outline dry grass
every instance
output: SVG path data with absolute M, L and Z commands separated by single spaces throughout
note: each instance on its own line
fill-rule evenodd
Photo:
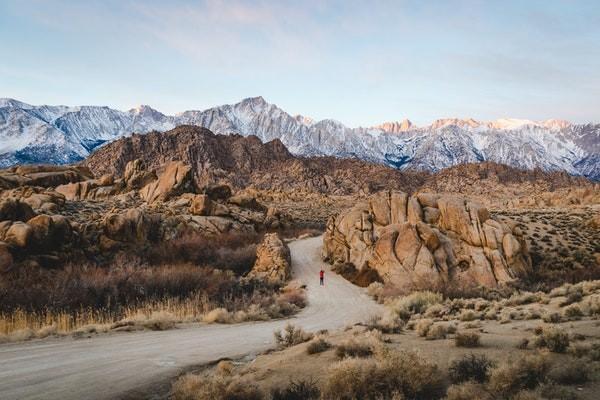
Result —
M 168 298 L 144 301 L 131 306 L 121 307 L 117 310 L 84 308 L 74 312 L 44 310 L 40 312 L 28 312 L 18 309 L 11 313 L 0 313 L 0 341 L 19 341 L 56 335 L 63 335 L 71 333 L 97 333 L 110 330 L 128 331 L 144 329 L 164 330 L 173 328 L 176 323 L 193 322 L 220 323 L 230 323 L 265 320 L 291 315 L 301 308 L 295 304 L 305 305 L 304 290 L 289 289 L 275 295 L 265 290 L 257 290 L 246 295 L 242 293 L 236 298 L 232 295 L 223 302 L 214 301 L 205 293 L 197 293 L 185 298 Z M 232 310 L 222 307 L 223 303 Z M 224 275 L 218 271 L 216 275 Z
M 187 374 L 175 382 L 172 389 L 172 397 L 176 400 L 232 400 L 236 399 L 245 400 L 260 400 L 264 398 L 262 393 L 254 384 L 242 380 L 238 377 L 226 376 L 222 375 L 206 376 Z
M 386 352 L 378 353 L 376 359 L 361 359 L 351 358 L 343 360 L 332 366 L 322 388 L 322 398 L 326 400 L 381 399 L 399 399 L 403 398 L 414 399 L 437 399 L 443 396 L 444 389 L 441 375 L 436 365 L 426 361 L 416 353 L 403 351 L 399 352 Z

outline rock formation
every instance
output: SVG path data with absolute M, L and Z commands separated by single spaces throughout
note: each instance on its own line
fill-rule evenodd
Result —
M 141 189 L 139 193 L 142 199 L 150 203 L 157 201 L 165 201 L 177 195 L 187 192 L 194 192 L 194 185 L 192 181 L 192 171 L 190 166 L 180 162 L 171 162 L 166 165 L 164 172 L 160 175 L 158 179 L 148 184 Z
M 289 247 L 279 237 L 276 233 L 270 233 L 265 235 L 264 239 L 257 249 L 257 257 L 254 266 L 247 276 L 257 278 L 266 279 L 272 282 L 283 282 L 290 278 L 291 270 L 291 257 Z
M 412 196 L 396 191 L 385 191 L 374 195 L 329 220 L 324 238 L 324 258 L 332 263 L 350 263 L 359 269 L 374 268 L 384 280 L 404 289 L 417 288 L 435 288 L 475 286 L 497 287 L 525 275 L 531 271 L 531 262 L 526 243 L 518 227 L 500 222 L 490 217 L 488 210 L 482 206 L 463 197 L 424 193 Z

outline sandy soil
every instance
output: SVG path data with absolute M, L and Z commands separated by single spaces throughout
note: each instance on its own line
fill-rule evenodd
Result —
M 0 399 L 110 399 L 134 396 L 158 381 L 170 380 L 191 366 L 212 361 L 224 357 L 239 357 L 264 351 L 274 346 L 273 331 L 284 326 L 290 320 L 280 320 L 267 322 L 230 325 L 208 325 L 188 327 L 168 331 L 113 334 L 86 339 L 63 338 L 4 345 L 0 346 Z M 326 273 L 325 286 L 319 287 L 318 272 L 322 265 L 328 272 L 328 266 L 320 261 L 319 253 L 322 237 L 315 237 L 290 243 L 294 277 L 307 285 L 308 306 L 290 321 L 308 331 L 323 329 L 337 329 L 366 319 L 380 311 L 380 307 L 365 294 L 363 289 L 357 287 L 331 272 Z

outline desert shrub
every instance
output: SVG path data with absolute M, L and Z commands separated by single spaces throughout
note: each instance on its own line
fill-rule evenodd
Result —
M 501 396 L 508 396 L 513 395 L 522 390 L 533 389 L 537 387 L 540 383 L 544 382 L 551 365 L 547 357 L 542 355 L 527 355 L 514 360 L 508 360 L 493 370 L 490 376 L 489 386 L 492 391 Z
M 234 366 L 232 362 L 228 360 L 222 360 L 217 364 L 216 369 L 216 373 L 220 374 L 221 375 L 231 375 L 234 369 Z
M 400 333 L 405 325 L 404 321 L 396 314 L 390 310 L 386 309 L 381 317 L 374 317 L 369 320 L 366 325 L 370 329 L 375 329 L 380 331 L 384 333 Z
M 585 299 L 581 304 L 582 308 L 586 315 L 593 317 L 600 317 L 600 295 L 592 295 Z
M 526 319 L 529 320 L 541 319 L 542 317 L 542 312 L 541 314 L 540 310 L 534 309 L 530 309 L 525 316 Z
M 300 328 L 288 323 L 283 329 L 274 332 L 274 337 L 276 342 L 279 347 L 284 348 L 294 346 L 312 339 L 313 335 L 304 331 Z
M 488 310 L 484 315 L 484 318 L 487 320 L 496 320 L 497 318 L 497 311 L 494 309 L 490 309 L 492 310 Z
M 506 305 L 513 306 L 524 305 L 526 304 L 542 302 L 546 294 L 539 292 L 534 293 L 528 292 L 524 292 L 526 293 L 516 294 L 512 295 L 510 298 L 506 300 Z
M 580 307 L 576 304 L 572 304 L 568 306 L 563 310 L 563 312 L 565 317 L 571 319 L 578 319 L 582 317 L 583 313 Z
M 471 380 L 479 383 L 483 383 L 487 381 L 489 377 L 491 367 L 494 365 L 492 361 L 488 359 L 485 355 L 480 355 L 470 354 L 452 362 L 449 368 L 449 377 L 453 383 L 460 383 Z
M 443 299 L 442 295 L 440 293 L 436 293 L 429 291 L 416 291 L 407 296 L 400 297 L 386 303 L 388 307 L 405 320 L 409 319 L 411 315 L 424 313 L 429 306 L 436 304 L 442 303 Z
M 224 308 L 216 308 L 207 313 L 203 318 L 203 321 L 207 323 L 228 323 L 232 321 L 232 317 L 228 310 Z
M 458 347 L 466 347 L 471 348 L 480 346 L 480 334 L 473 332 L 458 332 L 455 337 L 455 345 Z
M 313 340 L 312 340 L 307 347 L 307 353 L 310 355 L 320 353 L 325 351 L 331 348 L 331 344 L 324 339 L 322 338 L 318 338 Z
M 383 339 L 378 331 L 368 331 L 361 337 L 356 338 L 356 337 L 351 338 L 343 342 L 336 346 L 336 354 L 338 358 L 355 357 L 369 357 L 374 354 L 374 352 L 380 348 Z
M 384 287 L 383 283 L 376 281 L 377 282 L 372 282 L 367 288 L 367 294 L 372 297 L 378 302 L 382 302 L 383 300 Z
M 423 315 L 427 318 L 438 318 L 442 317 L 445 313 L 446 312 L 446 308 L 441 304 L 435 304 L 428 307 Z
M 460 315 L 459 318 L 461 321 L 473 321 L 477 319 L 479 319 L 479 315 L 474 312 L 475 311 L 469 310 L 463 310 Z
M 445 339 L 447 334 L 447 330 L 446 325 L 440 324 L 436 324 L 438 325 L 434 325 L 428 329 L 426 336 L 427 341 L 428 340 L 436 340 Z
M 547 323 L 558 323 L 562 322 L 562 317 L 560 313 L 555 312 L 551 312 L 543 315 L 542 320 Z
M 177 318 L 171 313 L 164 311 L 155 311 L 148 314 L 148 313 L 139 312 L 129 317 L 117 322 L 110 327 L 114 329 L 128 326 L 132 328 L 142 328 L 159 331 L 162 330 L 168 330 L 174 328 Z
M 548 374 L 548 378 L 552 381 L 560 384 L 569 385 L 582 384 L 588 381 L 590 376 L 589 373 L 589 364 L 581 359 L 569 359 L 553 365 Z
M 359 399 L 372 400 L 384 398 L 436 399 L 443 396 L 444 390 L 443 380 L 437 366 L 426 361 L 413 352 L 385 352 L 377 359 L 347 359 L 340 362 L 331 368 L 323 386 L 322 395 L 323 400 L 350 400 Z
M 237 399 L 244 400 L 261 400 L 264 396 L 256 386 L 248 382 L 242 382 L 238 378 L 218 375 L 206 377 L 199 375 L 188 374 L 177 380 L 172 387 L 173 398 L 176 400 L 233 400 Z
M 301 380 L 299 381 L 291 381 L 287 387 L 283 388 L 277 388 L 272 390 L 271 395 L 271 400 L 316 400 L 320 398 L 320 391 L 316 384 L 313 380 Z
M 573 286 L 568 292 L 564 301 L 561 302 L 560 305 L 562 307 L 581 301 L 583 297 L 583 290 L 581 287 L 577 286 Z
M 549 296 L 553 298 L 556 297 L 566 296 L 573 285 L 568 283 L 567 283 L 555 288 L 550 291 Z
M 544 328 L 541 334 L 535 337 L 534 345 L 537 347 L 543 347 L 553 352 L 560 353 L 566 352 L 570 342 L 569 335 L 561 329 L 554 327 L 547 327 L 549 328 Z
M 417 320 L 415 327 L 416 332 L 419 336 L 423 337 L 427 336 L 427 334 L 429 330 L 433 325 L 433 321 L 430 319 L 422 319 L 418 321 Z
M 449 387 L 446 395 L 445 400 L 494 400 L 493 396 L 487 391 L 484 385 L 471 382 L 466 382 L 459 384 L 454 384 Z

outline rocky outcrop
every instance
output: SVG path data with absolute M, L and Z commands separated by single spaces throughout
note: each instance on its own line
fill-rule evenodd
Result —
M 150 183 L 143 187 L 139 193 L 141 198 L 150 203 L 157 201 L 165 201 L 177 195 L 187 192 L 194 192 L 194 184 L 192 178 L 192 170 L 190 166 L 180 162 L 169 162 L 166 166 L 164 171 L 157 180 Z
M 23 165 L 0 171 L 0 188 L 8 189 L 26 185 L 30 186 L 49 187 L 53 187 L 69 183 L 76 182 L 92 178 L 93 176 L 87 167 L 77 166 L 34 165 Z
M 323 250 L 325 259 L 333 263 L 350 263 L 360 269 L 369 268 L 375 269 L 384 280 L 402 288 L 435 288 L 477 286 L 496 287 L 523 276 L 531 271 L 531 263 L 526 243 L 518 227 L 492 219 L 486 208 L 466 198 L 457 196 L 443 196 L 431 193 L 426 193 L 410 196 L 403 192 L 385 191 L 372 196 L 328 221 Z
M 290 278 L 291 272 L 291 257 L 289 247 L 279 237 L 276 233 L 270 233 L 265 235 L 263 240 L 257 249 L 257 257 L 254 265 L 247 277 L 265 279 L 272 282 L 283 282 Z
M 428 174 L 405 171 L 401 171 L 384 166 L 354 159 L 343 159 L 332 157 L 301 158 L 293 156 L 278 139 L 263 143 L 255 136 L 244 137 L 237 135 L 216 135 L 206 129 L 183 125 L 167 132 L 153 132 L 143 135 L 135 135 L 112 142 L 97 150 L 81 163 L 90 168 L 96 176 L 107 174 L 118 176 L 126 175 L 132 167 L 128 164 L 137 160 L 149 170 L 160 170 L 166 163 L 177 160 L 191 167 L 193 177 L 199 193 L 208 194 L 214 201 L 215 189 L 231 187 L 235 192 L 251 187 L 258 190 L 319 193 L 340 195 L 347 194 L 369 193 L 387 188 L 415 188 Z M 232 193 L 220 193 L 222 201 Z
M 158 179 L 154 170 L 147 170 L 144 161 L 139 159 L 136 159 L 127 163 L 124 172 L 123 178 L 125 182 L 125 185 L 128 190 L 138 190 L 155 180 Z

